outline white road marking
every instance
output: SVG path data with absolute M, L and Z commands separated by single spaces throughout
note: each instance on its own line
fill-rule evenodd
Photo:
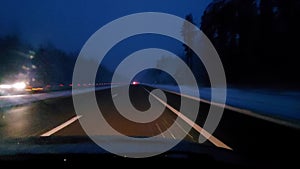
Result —
M 219 107 L 236 112 L 250 116 L 260 119 L 266 120 L 271 122 L 283 125 L 292 127 L 297 128 L 299 129 L 300 127 L 299 125 L 292 123 L 289 122 L 284 120 L 278 119 L 265 115 L 259 114 L 249 110 L 245 109 L 239 108 L 225 104 L 222 104 L 214 102 L 204 99 L 188 95 L 184 94 L 182 94 L 172 91 L 163 89 L 164 91 L 181 96 L 197 101 L 202 102 Z
M 165 137 L 165 136 L 162 131 L 158 124 L 156 122 L 156 125 L 160 133 L 163 137 L 164 139 Z
M 227 149 L 232 150 L 232 148 L 228 146 L 224 143 L 218 139 L 201 127 L 197 124 L 195 123 L 187 117 L 182 114 L 182 113 L 178 111 L 174 108 L 168 104 L 152 93 L 145 89 L 147 91 L 155 98 L 170 110 L 183 120 L 193 128 L 201 134 L 212 143 L 216 146 L 219 147 Z
M 176 122 L 178 121 L 175 121 L 175 124 L 187 135 L 191 138 L 193 139 L 193 137 L 186 131 L 182 128 L 183 127 Z
M 170 130 L 166 130 L 171 136 L 173 139 L 177 139 L 176 138 L 173 133 L 170 132 Z M 166 128 L 167 128 L 168 124 L 164 119 L 165 124 L 163 123 Z
M 44 137 L 50 136 L 66 127 L 71 124 L 83 116 L 80 115 L 78 116 L 76 116 L 67 121 L 60 125 L 52 129 L 47 132 L 46 132 L 43 134 L 39 136 Z
M 222 107 L 226 107 L 226 105 L 218 103 L 212 102 L 211 101 L 196 97 L 184 94 L 178 93 L 173 91 L 165 90 L 166 91 L 170 93 L 185 97 L 196 101 L 202 102 L 216 106 Z
M 177 138 L 172 134 L 174 133 L 171 133 L 168 129 L 167 131 L 171 136 L 174 140 L 175 139 Z
M 118 93 L 117 93 L 113 95 L 112 94 L 112 98 L 116 97 L 117 95 L 118 97 Z

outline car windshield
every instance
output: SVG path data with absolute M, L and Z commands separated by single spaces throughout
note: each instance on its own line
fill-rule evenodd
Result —
M 297 58 L 299 54 L 298 50 L 300 10 L 300 0 L 189 0 L 181 1 L 163 0 L 141 1 L 137 0 L 83 1 L 40 1 L 32 0 L 24 1 L 13 0 L 0 3 L 0 161 L 11 161 L 34 154 L 48 154 L 56 156 L 75 153 L 84 155 L 91 154 L 108 154 L 122 158 L 174 158 L 184 159 L 194 157 L 204 160 L 203 154 L 223 164 L 277 168 L 296 163 L 296 156 L 290 155 L 299 152 L 300 130 L 300 82 Z M 63 161 L 69 160 L 63 155 Z M 174 155 L 161 155 L 170 153 Z

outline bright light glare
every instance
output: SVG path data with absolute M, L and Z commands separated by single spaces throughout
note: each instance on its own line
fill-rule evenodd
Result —
M 26 84 L 23 82 L 20 82 L 13 84 L 12 87 L 18 90 L 21 90 L 26 88 Z
M 134 85 L 138 85 L 140 83 L 136 81 L 133 81 L 132 84 Z
M 0 85 L 0 89 L 11 89 L 13 87 L 10 85 L 2 84 L 4 85 Z

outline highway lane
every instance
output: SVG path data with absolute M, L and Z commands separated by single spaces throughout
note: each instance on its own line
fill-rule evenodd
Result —
M 259 116 L 254 116 L 247 114 L 244 110 L 225 105 L 225 107 L 222 118 L 218 126 L 213 135 L 221 140 L 234 150 L 236 153 L 245 155 L 251 159 L 259 160 L 262 165 L 261 168 L 286 168 L 298 163 L 298 157 L 294 155 L 300 152 L 300 129 L 288 125 L 283 125 L 283 120 L 274 117 L 262 118 L 258 118 Z M 206 119 L 208 110 L 212 106 L 220 107 L 220 105 L 214 103 L 212 104 L 205 100 L 200 101 L 199 115 L 196 121 L 202 127 Z M 199 98 L 195 98 L 188 96 L 186 98 L 190 101 L 199 101 Z M 172 92 L 170 94 L 178 98 L 180 94 Z M 171 102 L 172 107 L 176 107 L 176 102 Z M 279 120 L 280 120 L 280 123 L 274 123 Z M 269 118 L 272 120 L 265 120 Z
M 28 104 L 1 109 L 0 132 L 1 138 L 17 138 L 22 137 L 60 135 L 58 136 L 86 135 L 79 123 L 73 107 L 72 99 L 70 96 L 65 98 L 55 98 L 36 102 Z M 152 136 L 157 135 L 168 129 L 174 122 L 177 116 L 173 112 L 166 108 L 162 116 L 158 119 L 150 123 L 145 124 L 137 123 L 128 120 L 121 116 L 115 108 L 111 99 L 123 93 L 117 93 L 111 96 L 110 89 L 97 91 L 97 95 L 98 103 L 103 114 L 111 126 L 121 133 L 130 136 Z M 144 87 L 134 86 L 132 91 L 130 89 L 130 94 L 133 105 L 140 110 L 146 110 L 149 106 L 148 98 L 149 94 Z M 189 125 L 182 120 L 175 123 L 176 129 L 165 133 L 160 136 L 173 139 L 178 139 L 177 135 L 181 135 L 183 134 L 187 135 L 185 139 L 189 141 L 197 142 L 199 134 L 196 130 L 186 131 L 182 125 Z M 170 95 L 168 98 L 169 102 L 174 101 Z M 213 145 L 208 140 L 205 145 Z M 104 135 L 108 133 L 94 133 Z M 84 116 L 80 118 L 85 118 Z
M 300 133 L 298 129 L 292 128 L 254 117 L 243 114 L 229 109 L 225 109 L 222 119 L 213 136 L 229 147 L 234 151 L 262 161 L 273 166 L 284 166 L 288 164 L 293 164 L 298 158 L 291 154 L 299 152 Z M 0 122 L 0 138 L 6 138 L 17 137 L 40 136 L 48 132 L 55 136 L 86 135 L 80 125 L 78 118 L 85 118 L 84 116 L 80 117 L 75 114 L 71 96 L 64 98 L 55 98 L 37 102 L 30 104 L 3 109 L 0 112 L 1 117 Z M 177 115 L 168 108 L 164 112 L 158 119 L 150 123 L 144 124 L 140 124 L 127 120 L 117 112 L 112 103 L 112 97 L 118 97 L 125 93 L 115 93 L 111 96 L 110 89 L 102 90 L 96 92 L 98 104 L 106 119 L 115 129 L 123 134 L 130 136 L 151 136 L 156 135 L 166 130 L 174 121 Z M 146 110 L 150 106 L 148 100 L 149 93 L 146 90 L 152 90 L 152 88 L 139 85 L 140 86 L 132 86 L 130 92 L 130 97 L 133 104 L 138 110 Z M 182 125 L 187 125 L 186 121 L 182 120 L 175 131 L 168 132 L 161 137 L 176 139 L 178 134 L 183 132 L 187 134 L 185 139 L 196 143 L 200 133 L 194 128 L 189 131 L 182 130 Z M 201 127 L 205 121 L 210 104 L 201 102 L 197 119 L 196 124 Z M 180 106 L 180 97 L 176 94 L 166 92 L 167 100 L 167 104 L 173 109 L 178 111 Z M 203 145 L 213 146 L 217 146 L 210 141 L 206 141 Z M 187 102 L 200 102 L 191 98 L 185 98 Z M 179 112 L 187 116 L 189 112 Z M 106 133 L 97 133 L 101 135 Z
M 163 132 L 168 131 L 164 134 L 161 134 L 161 137 L 172 139 L 178 139 L 178 135 L 186 135 L 185 139 L 193 142 L 197 142 L 199 136 L 199 132 L 194 129 L 186 132 L 184 125 L 189 125 L 184 121 L 179 119 L 178 122 L 174 122 L 177 117 L 177 115 L 169 109 L 165 109 L 161 116 L 157 119 L 152 122 L 143 124 L 144 123 L 139 123 L 133 122 L 125 118 L 120 114 L 118 112 L 114 106 L 112 100 L 112 99 L 126 93 L 116 93 L 111 95 L 110 90 L 104 90 L 97 93 L 97 98 L 99 107 L 105 118 L 110 125 L 116 130 L 121 133 L 125 135 L 134 137 L 145 136 L 151 136 L 158 135 Z M 131 86 L 130 94 L 132 103 L 138 110 L 144 111 L 148 109 L 150 105 L 148 101 L 149 94 L 147 90 L 141 86 Z M 54 135 L 64 136 L 71 135 L 85 135 L 85 133 L 80 126 L 79 122 L 77 121 L 68 126 L 53 134 Z M 177 100 L 177 96 L 167 95 L 169 102 L 174 101 L 172 98 L 173 97 Z M 175 129 L 171 131 L 166 130 L 174 123 L 175 125 Z M 110 133 L 93 133 L 96 135 L 110 135 Z M 204 144 L 209 145 L 213 145 L 209 140 Z M 85 118 L 83 115 L 81 118 Z M 121 92 L 125 91 L 120 90 Z
M 54 127 L 72 117 L 74 114 L 73 104 L 71 98 L 62 98 L 58 99 L 50 99 L 36 102 L 28 104 L 4 108 L 0 108 L 0 139 L 17 138 L 21 138 L 25 137 L 38 136 L 49 129 Z

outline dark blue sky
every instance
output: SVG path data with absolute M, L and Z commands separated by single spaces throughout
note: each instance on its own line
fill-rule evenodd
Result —
M 35 0 L 10 0 L 5 2 L 1 2 L 0 9 L 0 36 L 16 33 L 20 35 L 23 40 L 36 46 L 45 43 L 50 42 L 59 48 L 69 52 L 74 51 L 79 51 L 87 39 L 98 29 L 107 23 L 122 16 L 139 12 L 147 12 L 151 11 L 160 12 L 164 12 L 176 15 L 182 17 L 189 13 L 193 14 L 197 25 L 199 25 L 201 16 L 204 10 L 211 1 L 212 0 L 150 0 L 146 1 L 140 0 L 117 0 L 95 1 L 78 0 L 74 1 L 51 0 L 47 1 Z

